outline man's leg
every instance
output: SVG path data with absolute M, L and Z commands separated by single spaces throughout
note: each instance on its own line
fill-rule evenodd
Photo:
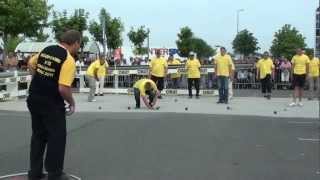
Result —
M 219 95 L 219 99 L 218 103 L 222 103 L 223 101 L 223 93 L 224 93 L 222 81 L 223 81 L 221 76 L 219 76 L 217 77 L 218 87 Z
M 227 103 L 228 103 L 228 97 L 229 93 L 228 90 L 229 82 L 229 78 L 228 77 L 224 77 L 224 102 Z
M 199 98 L 200 86 L 200 78 L 195 78 L 194 80 L 196 91 L 196 97 Z
M 261 82 L 261 90 L 263 97 L 266 97 L 266 78 L 260 80 Z
M 99 93 L 100 80 L 99 83 L 97 80 L 95 83 L 96 87 L 95 85 L 95 95 L 98 95 Z
M 43 171 L 43 158 L 45 149 L 47 142 L 47 136 L 48 136 L 45 125 L 43 123 L 43 117 L 41 113 L 43 113 L 36 109 L 37 103 L 29 99 L 27 100 L 28 108 L 31 114 L 32 126 L 31 148 L 30 155 L 30 170 L 28 174 L 29 178 L 41 178 Z
M 99 91 L 100 95 L 104 95 L 103 94 L 104 87 L 105 77 L 101 77 L 100 79 L 99 77 L 100 86 L 100 90 Z
M 228 87 L 229 91 L 228 95 L 229 97 L 228 96 L 229 99 L 233 98 L 233 82 L 230 78 L 229 80 Z
M 95 91 L 96 83 L 96 82 L 94 78 L 95 77 L 87 76 L 87 78 L 89 82 L 89 87 L 90 89 L 88 97 L 88 101 L 90 102 L 94 100 Z
M 317 100 L 319 99 L 320 95 L 320 86 L 319 88 L 320 84 L 320 78 L 318 77 L 316 77 L 315 82 L 315 86 L 314 97 L 318 99 Z
M 188 78 L 188 86 L 189 98 L 192 98 L 192 84 L 193 80 L 190 78 Z
M 51 109 L 52 114 L 47 114 L 47 115 L 44 120 L 46 128 L 48 129 L 48 140 L 46 157 L 45 161 L 45 165 L 46 169 L 48 172 L 48 180 L 53 179 L 62 175 L 63 171 L 64 161 L 65 152 L 66 140 L 66 123 L 65 110 L 63 106 L 62 107 L 58 106 L 52 106 Z
M 267 97 L 269 100 L 271 98 L 272 84 L 271 79 L 271 75 L 267 75 L 266 78 L 266 83 Z
M 311 101 L 314 97 L 315 83 L 314 79 L 315 80 L 313 77 L 310 77 L 308 78 L 309 82 L 309 98 Z
M 136 108 L 140 108 L 140 90 L 138 88 L 134 88 L 134 95 L 136 104 Z

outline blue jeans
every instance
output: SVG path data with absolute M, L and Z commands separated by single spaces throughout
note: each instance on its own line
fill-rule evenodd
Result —
M 222 102 L 228 102 L 228 89 L 229 77 L 225 76 L 218 76 L 218 81 L 219 97 L 219 101 Z

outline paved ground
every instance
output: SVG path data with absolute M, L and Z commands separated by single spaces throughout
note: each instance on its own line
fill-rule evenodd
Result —
M 279 98 L 269 101 L 259 98 L 235 98 L 230 106 L 233 110 L 227 110 L 225 105 L 219 106 L 215 104 L 216 98 L 206 98 L 189 100 L 184 97 L 178 97 L 178 103 L 174 102 L 175 97 L 167 97 L 160 102 L 161 110 L 150 113 L 147 109 L 136 111 L 127 109 L 127 104 L 132 104 L 132 97 L 111 95 L 99 98 L 97 103 L 85 103 L 85 95 L 77 95 L 78 113 L 68 119 L 68 141 L 65 167 L 67 172 L 82 176 L 86 180 L 180 180 L 271 180 L 299 180 L 303 179 L 319 180 L 320 174 L 315 173 L 319 170 L 319 104 L 315 101 L 305 102 L 305 106 L 301 108 L 288 108 L 286 112 L 282 110 L 290 100 L 283 98 Z M 30 134 L 30 118 L 27 112 L 22 112 L 26 109 L 22 100 L 16 102 L 0 103 L 0 165 L 0 175 L 28 170 L 28 158 Z M 273 114 L 273 109 L 279 109 L 278 114 Z M 184 106 L 188 106 L 190 110 L 185 111 Z

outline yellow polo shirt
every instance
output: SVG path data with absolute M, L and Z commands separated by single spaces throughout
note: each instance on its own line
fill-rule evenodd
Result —
M 200 69 L 201 65 L 199 60 L 198 59 L 194 59 L 192 60 L 188 59 L 186 63 L 185 67 L 187 71 L 187 78 L 200 78 L 201 76 Z
M 156 58 L 152 59 L 149 65 L 151 73 L 151 75 L 158 77 L 165 77 L 166 73 L 165 75 L 166 72 L 165 72 L 168 66 L 167 62 L 164 58 L 160 57 L 161 58 Z
M 256 66 L 258 70 L 259 68 L 260 75 L 260 79 L 264 79 L 269 73 L 271 76 L 273 68 L 275 67 L 273 62 L 271 58 L 267 58 L 269 59 L 261 59 L 257 62 Z
M 315 57 L 315 59 L 314 57 L 311 61 L 310 59 L 309 68 L 310 76 L 313 77 L 318 77 L 319 75 L 320 64 L 319 59 Z
M 175 59 L 171 62 L 168 62 L 168 65 L 181 65 L 181 62 L 179 60 Z M 171 78 L 180 78 L 181 77 L 180 73 L 173 73 L 175 74 L 171 74 Z
M 218 55 L 215 59 L 214 63 L 216 66 L 216 70 L 215 68 L 217 76 L 224 76 L 229 77 L 230 75 L 230 68 L 229 70 L 230 64 L 233 70 L 234 66 L 231 56 L 226 54 L 227 55 L 221 56 L 223 55 Z
M 307 66 L 310 62 L 309 57 L 303 54 L 304 55 L 295 55 L 292 59 L 292 64 L 294 64 L 294 74 L 301 75 L 306 74 L 306 68 Z
M 151 83 L 151 85 L 154 91 L 157 91 L 157 87 L 155 83 L 153 83 L 155 82 L 149 79 L 141 79 L 139 80 L 135 83 L 133 87 L 136 88 L 138 88 L 140 91 L 140 96 L 146 96 L 146 91 L 145 86 L 147 82 Z
M 97 70 L 97 74 L 98 78 L 100 78 L 106 76 L 106 67 L 108 67 L 107 61 L 106 63 L 102 65 L 100 64 L 100 60 L 98 59 L 96 60 L 90 64 L 90 65 L 87 70 L 86 74 L 90 76 L 95 76 L 94 73 L 95 70 Z

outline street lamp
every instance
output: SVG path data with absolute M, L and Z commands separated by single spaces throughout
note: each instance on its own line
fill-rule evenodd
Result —
M 237 12 L 237 35 L 239 32 L 239 18 L 240 12 L 243 12 L 245 10 L 243 9 L 238 9 Z

